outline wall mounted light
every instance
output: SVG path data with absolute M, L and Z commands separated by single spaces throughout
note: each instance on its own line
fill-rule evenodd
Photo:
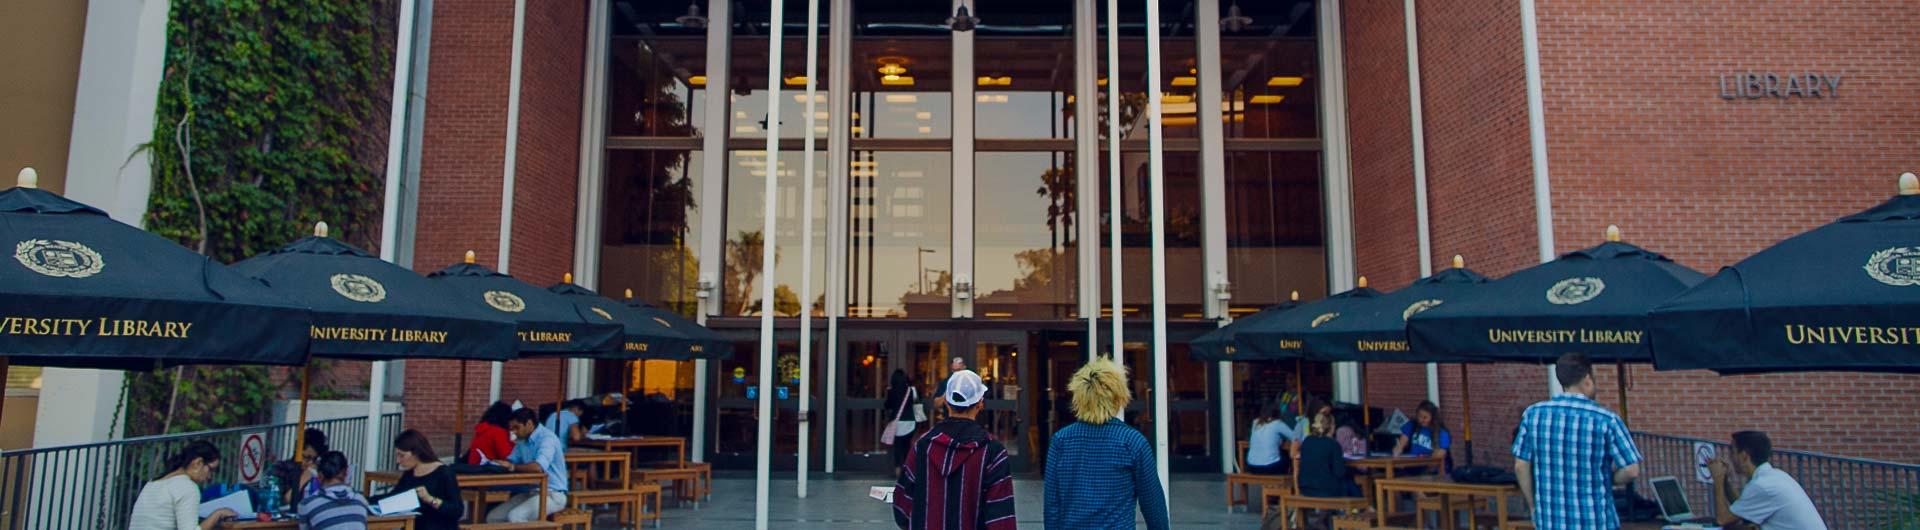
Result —
M 684 27 L 697 29 L 706 27 L 708 23 L 708 18 L 702 15 L 699 7 L 696 2 L 689 2 L 687 13 L 675 19 L 675 21 Z
M 1227 16 L 1220 19 L 1220 23 L 1223 29 L 1230 32 L 1237 32 L 1252 24 L 1253 20 L 1243 14 L 1235 1 L 1230 6 L 1227 12 Z
M 975 29 L 980 21 L 980 19 L 971 15 L 966 5 L 963 2 L 956 10 L 953 16 L 946 19 L 946 23 L 954 32 L 966 32 Z

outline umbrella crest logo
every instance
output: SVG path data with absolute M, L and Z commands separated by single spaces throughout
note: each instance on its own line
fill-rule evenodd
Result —
M 1893 247 L 1872 254 L 1864 267 L 1868 275 L 1875 280 L 1890 286 L 1911 286 L 1920 285 L 1920 247 Z
M 22 265 L 30 270 L 46 276 L 80 279 L 92 276 L 102 271 L 104 267 L 104 261 L 101 255 L 92 249 L 80 243 L 68 241 L 35 239 L 21 241 L 16 247 L 15 258 Z
M 1403 311 L 1403 321 L 1407 320 L 1414 315 L 1442 304 L 1444 300 L 1436 299 L 1426 299 L 1414 302 L 1408 306 Z
M 362 275 L 352 274 L 336 274 L 330 277 L 331 286 L 336 293 L 350 300 L 367 303 L 375 303 L 383 301 L 386 297 L 386 292 L 383 285 L 371 278 Z
M 1337 318 L 1341 315 L 1336 312 L 1331 312 L 1320 315 L 1313 320 L 1310 325 L 1311 328 L 1316 328 L 1323 324 L 1324 324 Z
M 607 320 L 613 320 L 612 315 L 603 309 L 596 307 L 591 307 L 590 305 L 589 309 L 596 314 Z
M 524 311 L 526 307 L 524 300 L 511 292 L 501 291 L 486 291 L 483 296 L 487 304 L 499 311 L 510 313 L 516 313 Z
M 1580 277 L 1561 280 L 1552 286 L 1546 293 L 1546 297 L 1549 302 L 1559 305 L 1574 305 L 1586 302 L 1598 297 L 1605 289 L 1605 282 L 1596 277 Z
M 654 322 L 655 321 L 664 327 L 672 328 L 672 324 L 666 320 L 659 317 L 653 317 Z

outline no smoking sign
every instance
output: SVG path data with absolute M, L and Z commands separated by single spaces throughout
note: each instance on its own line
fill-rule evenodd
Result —
M 264 445 L 264 436 L 260 433 L 251 433 L 246 436 L 241 443 L 239 469 L 242 482 L 249 483 L 257 481 L 263 471 L 265 464 L 266 453 Z

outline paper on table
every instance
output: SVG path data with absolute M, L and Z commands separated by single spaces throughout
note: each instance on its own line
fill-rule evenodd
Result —
M 257 517 L 251 502 L 251 498 L 246 490 L 242 490 L 210 501 L 201 502 L 199 509 L 199 518 L 205 519 L 211 516 L 213 512 L 223 508 L 232 510 L 237 518 L 246 519 L 252 519 Z
M 385 498 L 378 502 L 373 511 L 377 515 L 395 515 L 415 512 L 422 506 L 415 490 L 409 490 L 402 493 Z

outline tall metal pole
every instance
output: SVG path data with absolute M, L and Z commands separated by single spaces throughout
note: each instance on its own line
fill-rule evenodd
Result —
M 1115 361 L 1124 367 L 1124 334 L 1122 324 L 1123 309 L 1122 232 L 1121 190 L 1120 107 L 1122 103 L 1119 87 L 1120 83 L 1118 25 L 1118 0 L 1107 0 L 1107 95 L 1108 117 L 1107 129 L 1108 143 L 1108 200 L 1109 246 L 1112 339 L 1110 347 Z
M 802 184 L 802 271 L 800 301 L 800 336 L 799 431 L 797 465 L 797 496 L 804 499 L 807 495 L 809 462 L 810 430 L 811 357 L 812 345 L 811 320 L 813 235 L 815 143 L 818 35 L 818 0 L 809 0 L 806 33 L 805 83 L 806 89 Z
M 1545 129 L 1537 19 L 1534 0 L 1520 0 L 1530 147 L 1539 259 L 1543 264 L 1555 259 L 1555 249 L 1547 142 Z M 1563 392 L 1553 365 L 1549 364 L 1547 369 L 1550 394 L 1557 396 Z
M 1099 168 L 1098 89 L 1097 85 L 1099 48 L 1098 0 L 1075 0 L 1074 5 L 1074 44 L 1075 58 L 1073 100 L 1075 151 L 1074 164 L 1075 186 L 1077 190 L 1076 219 L 1079 277 L 1078 310 L 1086 321 L 1086 358 L 1091 359 L 1099 353 L 1101 276 L 1099 271 L 1101 239 L 1099 223 L 1088 220 L 1099 218 Z
M 503 274 L 509 274 L 513 220 L 513 207 L 517 169 L 517 145 L 519 124 L 522 64 L 525 36 L 526 0 L 515 0 L 510 67 L 509 92 L 503 170 L 502 195 L 496 269 Z M 489 402 L 497 402 L 501 399 L 502 363 L 494 360 L 490 367 L 490 379 Z
M 726 204 L 725 178 L 729 154 L 726 148 L 730 120 L 731 52 L 732 2 L 725 0 L 709 1 L 706 58 L 706 82 L 701 89 L 705 91 L 704 130 L 713 132 L 702 137 L 703 185 L 699 204 L 711 206 L 699 208 L 698 262 L 697 322 L 704 326 L 710 316 L 717 314 L 723 306 L 721 272 L 720 267 L 726 242 L 724 208 L 717 206 Z M 694 395 L 693 460 L 703 463 L 708 445 L 707 431 L 709 387 L 715 381 L 709 374 L 710 360 L 698 359 L 694 361 L 695 380 Z
M 1149 193 L 1152 276 L 1152 348 L 1154 372 L 1153 393 L 1155 446 L 1158 474 L 1165 502 L 1171 507 L 1169 479 L 1170 466 L 1168 436 L 1169 409 L 1167 391 L 1167 317 L 1166 296 L 1165 221 L 1162 94 L 1160 90 L 1161 73 L 1159 0 L 1147 0 L 1147 45 L 1149 141 Z
M 829 27 L 842 28 L 829 35 L 829 78 L 840 80 L 829 87 L 828 226 L 826 309 L 827 320 L 826 401 L 826 415 L 823 450 L 825 471 L 830 475 L 835 472 L 836 444 L 838 349 L 838 317 L 845 307 L 845 263 L 847 235 L 846 218 L 848 190 L 850 124 L 849 113 L 851 106 L 849 81 L 851 29 L 851 0 L 832 0 L 830 4 Z
M 768 69 L 766 157 L 768 171 L 763 189 L 763 241 L 761 262 L 760 349 L 758 388 L 758 414 L 755 507 L 755 529 L 762 530 L 768 529 L 768 512 L 773 403 L 772 384 L 774 377 L 774 297 L 776 232 L 775 222 L 780 132 L 779 100 L 782 81 L 781 77 L 784 11 L 782 0 L 770 0 Z
M 382 260 L 394 263 L 400 239 L 399 231 L 404 161 L 406 150 L 407 126 L 411 78 L 416 4 L 415 0 L 402 0 L 399 8 L 394 63 L 394 81 L 391 94 L 388 153 L 386 160 L 381 237 L 379 255 Z M 379 460 L 384 435 L 379 428 L 386 383 L 386 361 L 374 361 L 370 369 L 365 445 L 361 469 L 372 469 Z

